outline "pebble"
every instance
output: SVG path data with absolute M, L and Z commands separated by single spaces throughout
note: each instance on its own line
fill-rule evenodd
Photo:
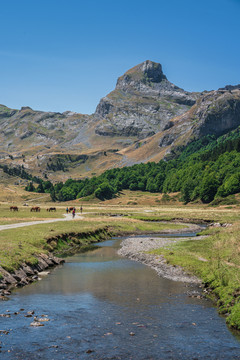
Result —
M 29 325 L 35 327 L 43 326 L 45 325 L 40 322 L 36 321 L 33 322 Z
M 38 321 L 41 322 L 46 322 L 51 320 L 48 318 L 39 318 Z

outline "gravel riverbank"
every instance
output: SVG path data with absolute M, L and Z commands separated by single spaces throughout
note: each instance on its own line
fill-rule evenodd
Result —
M 189 237 L 163 238 L 151 236 L 147 237 L 135 237 L 130 237 L 126 239 L 121 243 L 121 247 L 118 251 L 119 255 L 129 258 L 129 259 L 143 263 L 157 271 L 160 276 L 176 281 L 180 281 L 188 283 L 201 283 L 201 280 L 194 276 L 187 273 L 179 266 L 175 266 L 168 264 L 162 255 L 152 255 L 145 252 L 156 249 L 170 245 L 179 241 L 188 240 L 195 240 L 202 239 L 202 236 L 194 237 Z

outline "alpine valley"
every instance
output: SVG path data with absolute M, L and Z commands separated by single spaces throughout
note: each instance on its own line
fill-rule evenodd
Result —
M 157 353 L 170 334 L 170 345 L 166 344 L 164 358 L 172 357 L 172 349 L 177 349 L 178 354 L 183 354 L 184 345 L 180 344 L 185 335 L 189 344 L 189 333 L 196 335 L 195 329 L 207 339 L 212 332 L 209 342 L 223 359 L 236 358 L 239 344 L 219 340 L 220 329 L 208 304 L 203 306 L 202 297 L 209 296 L 216 301 L 220 313 L 225 315 L 228 326 L 240 331 L 240 251 L 239 240 L 240 222 L 239 218 L 240 200 L 240 85 L 228 85 L 218 90 L 198 92 L 188 92 L 169 82 L 160 65 L 148 60 L 129 70 L 118 79 L 115 90 L 100 100 L 94 115 L 84 115 L 69 111 L 62 113 L 35 111 L 28 106 L 17 110 L 0 105 L 0 231 L 0 300 L 9 295 L 8 286 L 22 286 L 42 277 L 48 267 L 61 262 L 54 257 L 88 251 L 84 257 L 85 279 L 81 257 L 72 257 L 68 262 L 65 279 L 61 271 L 59 281 L 54 275 L 52 284 L 41 281 L 52 307 L 47 308 L 53 316 L 43 315 L 29 326 L 43 326 L 40 321 L 57 320 L 50 324 L 50 330 L 59 323 L 61 331 L 44 348 L 57 354 L 73 354 L 72 348 L 84 348 L 83 358 L 98 356 L 96 344 L 100 344 L 100 357 L 109 355 L 109 348 L 116 342 L 113 358 L 131 358 L 130 353 L 121 357 L 119 339 L 124 339 L 123 349 L 133 334 L 139 340 L 140 332 L 147 334 L 151 348 L 156 348 Z M 118 241 L 113 246 L 93 247 L 91 243 L 115 236 L 127 236 L 135 234 L 135 241 L 120 254 L 151 266 L 160 274 L 172 279 L 184 269 L 186 273 L 177 278 L 184 281 L 186 274 L 195 274 L 201 280 L 205 289 L 199 293 L 200 284 L 187 287 L 180 291 L 178 283 L 170 282 L 165 296 L 161 290 L 168 284 L 156 282 L 156 299 L 149 302 L 142 289 L 148 290 L 148 279 L 139 267 L 135 270 L 117 259 L 118 265 L 111 267 L 115 260 Z M 12 317 L 12 325 L 6 323 L 6 330 L 0 330 L 1 335 L 12 342 L 0 341 L 0 352 L 18 357 L 19 351 L 16 335 L 24 328 L 24 348 L 26 324 L 19 326 L 21 320 L 13 321 L 31 316 L 44 306 L 39 314 L 45 313 L 46 303 L 43 293 L 29 289 L 29 297 L 22 302 L 32 304 L 31 311 L 23 315 L 22 303 L 15 310 L 7 304 L 6 313 L 0 314 L 4 321 Z M 152 318 L 146 312 L 148 305 L 156 310 L 157 317 L 167 302 L 172 306 L 167 311 L 167 319 L 159 324 L 164 330 L 164 338 L 148 320 Z M 202 352 L 188 353 L 185 358 L 213 358 L 209 346 L 198 341 Z M 89 342 L 89 327 L 82 317 L 83 312 L 87 317 L 93 312 L 93 343 Z M 186 295 L 197 300 L 192 320 L 187 317 L 186 309 L 193 299 L 187 299 Z M 110 322 L 98 327 L 107 312 L 103 299 L 114 306 L 110 310 Z M 126 308 L 134 308 L 130 318 L 132 323 L 118 322 Z M 64 318 L 70 324 L 76 317 L 77 321 L 69 332 L 61 326 Z M 81 339 L 73 335 L 76 328 L 87 329 Z M 199 236 L 189 236 L 202 229 L 198 224 L 210 225 Z M 169 320 L 169 312 L 175 307 L 178 317 L 174 316 L 172 326 Z M 110 340 L 110 346 L 103 346 L 105 334 Z M 120 324 L 125 334 L 121 336 L 115 326 Z M 79 306 L 86 296 L 89 307 Z M 78 307 L 69 311 L 69 300 Z M 130 244 L 134 237 L 124 239 L 124 243 Z M 42 342 L 36 356 L 43 354 Z M 102 291 L 101 278 L 108 288 Z M 207 315 L 202 315 L 201 307 L 206 307 Z M 204 328 L 204 322 L 209 323 L 210 332 Z M 171 239 L 158 237 L 169 233 Z M 143 306 L 141 311 L 135 312 L 137 305 Z M 119 302 L 120 316 L 115 311 Z M 40 308 L 36 303 L 36 298 L 40 298 Z M 228 357 L 231 349 L 237 352 Z M 228 333 L 223 329 L 223 340 Z M 93 283 L 93 292 L 88 286 Z M 135 291 L 129 294 L 131 286 Z
M 77 179 L 98 175 L 108 169 L 133 165 L 138 163 L 157 162 L 163 159 L 172 159 L 188 145 L 208 135 L 214 135 L 216 138 L 237 128 L 240 124 L 240 85 L 227 87 L 218 90 L 198 92 L 187 92 L 168 81 L 160 64 L 148 60 L 128 70 L 125 74 L 118 78 L 115 90 L 100 100 L 94 114 L 86 115 L 68 111 L 61 113 L 35 111 L 29 107 L 23 107 L 19 110 L 12 109 L 0 104 L 0 166 L 6 165 L 10 167 L 22 167 L 31 175 L 48 179 L 53 182 L 60 181 L 65 181 L 70 178 Z

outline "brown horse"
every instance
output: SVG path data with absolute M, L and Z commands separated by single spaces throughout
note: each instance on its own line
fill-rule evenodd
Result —
M 11 206 L 10 209 L 10 211 L 18 211 L 18 207 L 16 206 Z
M 32 207 L 30 211 L 33 212 L 40 212 L 40 207 L 36 206 L 34 207 Z
M 48 212 L 55 211 L 56 211 L 56 208 L 55 207 L 51 207 L 46 209 Z
M 73 211 L 75 208 L 73 207 L 69 207 L 69 212 Z

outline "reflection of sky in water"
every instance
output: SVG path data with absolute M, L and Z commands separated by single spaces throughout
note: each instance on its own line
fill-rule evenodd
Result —
M 96 246 L 103 247 L 112 247 L 119 243 L 119 241 L 115 240 L 109 240 L 99 243 L 97 243 Z
M 3 350 L 1 359 L 123 359 L 228 359 L 239 359 L 240 344 L 231 334 L 226 327 L 224 319 L 219 317 L 209 301 L 190 298 L 185 295 L 187 289 L 183 283 L 174 282 L 160 277 L 151 269 L 141 264 L 119 257 L 116 253 L 117 241 L 107 241 L 99 248 L 93 251 L 68 258 L 65 265 L 55 269 L 41 281 L 16 291 L 9 301 L 1 304 L 1 312 L 10 311 L 11 318 L 0 318 L 2 329 L 12 329 L 9 334 L 0 340 L 4 340 Z M 32 319 L 24 316 L 28 310 L 34 310 L 37 315 L 47 314 L 51 321 L 47 322 L 43 328 L 33 328 L 29 326 Z M 26 309 L 16 316 L 12 314 L 21 308 Z M 86 354 L 87 349 L 92 349 L 94 353 Z M 8 353 L 7 348 L 13 348 L 12 352 Z M 134 332 L 135 336 L 130 336 L 129 332 Z

